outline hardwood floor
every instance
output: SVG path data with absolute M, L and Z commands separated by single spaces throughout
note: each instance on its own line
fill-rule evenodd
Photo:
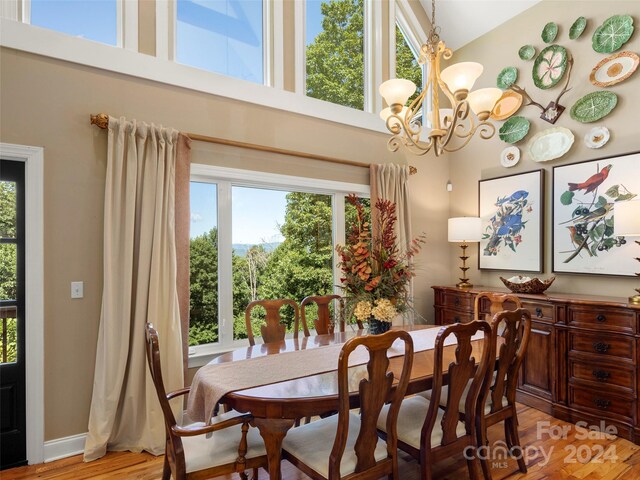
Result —
M 518 471 L 516 461 L 510 458 L 496 460 L 491 471 L 495 480 L 509 479 L 546 480 L 640 480 L 640 447 L 624 439 L 585 439 L 586 433 L 572 425 L 549 416 L 529 407 L 521 406 L 519 412 L 521 441 L 531 458 L 527 459 L 528 473 L 523 475 Z M 50 463 L 18 468 L 0 472 L 0 479 L 5 480 L 45 479 L 66 480 L 102 479 L 117 480 L 155 480 L 161 477 L 163 457 L 155 457 L 147 453 L 111 452 L 101 459 L 84 464 L 80 455 Z M 441 480 L 455 480 L 468 478 L 465 459 L 455 458 L 442 462 L 434 467 L 434 478 Z M 400 480 L 417 480 L 419 476 L 418 464 L 402 454 L 400 462 Z M 303 480 L 308 478 L 295 469 L 290 463 L 284 462 L 282 470 L 284 480 Z M 502 438 L 502 424 L 489 428 L 489 440 L 492 445 Z M 260 471 L 260 480 L 268 478 L 266 472 Z M 218 479 L 236 479 L 240 477 L 225 476 Z M 567 431 L 566 436 L 559 434 L 563 428 Z M 539 452 L 538 458 L 533 458 L 535 452 Z

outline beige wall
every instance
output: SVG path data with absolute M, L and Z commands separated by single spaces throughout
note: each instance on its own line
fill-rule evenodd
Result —
M 402 154 L 390 154 L 386 147 L 387 135 L 174 87 L 3 48 L 0 52 L 0 142 L 44 147 L 45 177 L 44 193 L 45 273 L 45 439 L 49 440 L 85 432 L 87 428 L 100 309 L 102 280 L 102 227 L 106 153 L 106 132 L 89 125 L 89 114 L 103 112 L 171 126 L 180 130 L 365 162 L 407 162 Z M 447 244 L 441 226 L 448 215 L 448 204 L 443 185 L 448 174 L 446 161 L 430 162 L 427 169 L 419 159 L 411 158 L 421 171 L 411 180 L 416 200 L 413 210 L 416 231 L 424 229 L 429 235 L 429 244 L 419 260 L 420 269 L 416 291 L 419 311 L 431 319 L 432 301 L 430 285 L 448 281 Z M 229 149 L 218 157 L 210 156 L 210 162 L 226 166 L 367 183 L 368 170 L 308 160 L 298 160 Z M 84 300 L 69 299 L 69 282 L 77 280 L 85 281 Z M 210 146 L 194 142 L 195 153 L 201 159 Z
M 507 66 L 516 66 L 519 72 L 519 84 L 527 89 L 535 101 L 545 105 L 557 96 L 562 87 L 558 86 L 547 92 L 535 87 L 531 79 L 532 61 L 526 62 L 519 59 L 518 50 L 522 45 L 532 44 L 540 51 L 545 45 L 540 39 L 540 33 L 546 22 L 555 21 L 560 28 L 556 43 L 565 46 L 573 55 L 575 62 L 571 82 L 572 90 L 564 95 L 560 103 L 568 108 L 556 124 L 570 129 L 575 134 L 575 141 L 570 151 L 561 159 L 542 164 L 534 162 L 524 152 L 527 140 L 535 133 L 552 126 L 539 119 L 539 110 L 534 107 L 524 107 L 518 112 L 531 120 L 531 129 L 527 138 L 518 144 L 523 154 L 517 166 L 507 169 L 500 166 L 499 154 L 507 145 L 496 137 L 488 141 L 473 140 L 470 147 L 448 157 L 451 165 L 451 177 L 454 187 L 451 197 L 450 216 L 477 215 L 477 180 L 544 168 L 546 177 L 545 247 L 544 278 L 551 276 L 551 207 L 552 167 L 576 162 L 621 154 L 640 150 L 640 74 L 636 72 L 635 76 L 610 89 L 620 97 L 616 108 L 607 118 L 592 124 L 582 124 L 570 118 L 569 110 L 575 101 L 587 93 L 599 89 L 588 81 L 590 70 L 605 56 L 592 50 L 591 37 L 596 27 L 612 14 L 631 14 L 637 23 L 640 19 L 640 1 L 597 2 L 591 1 L 543 1 L 507 23 L 454 53 L 453 61 L 476 61 L 484 64 L 484 72 L 474 88 L 495 86 L 495 80 L 501 69 Z M 638 282 L 634 279 L 624 278 L 558 274 L 552 289 L 557 292 L 586 293 L 621 296 L 630 295 Z M 588 149 L 583 142 L 583 137 L 594 125 L 606 125 L 613 135 L 607 146 L 597 150 Z M 498 277 L 500 272 L 481 273 L 477 271 L 477 248 L 471 248 L 472 257 L 469 261 L 473 268 L 469 272 L 473 283 L 480 285 L 502 285 Z M 587 29 L 577 41 L 568 40 L 568 30 L 575 19 L 582 15 L 588 19 Z M 451 246 L 451 282 L 457 281 L 459 247 Z M 629 43 L 624 45 L 623 50 L 640 51 L 640 35 L 637 30 Z

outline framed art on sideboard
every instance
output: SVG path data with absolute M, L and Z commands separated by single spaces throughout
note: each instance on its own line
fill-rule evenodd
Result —
M 479 181 L 479 214 L 482 224 L 482 238 L 479 244 L 479 269 L 527 272 L 543 272 L 544 192 L 544 169 Z
M 634 242 L 614 235 L 615 209 L 619 203 L 637 199 L 640 192 L 640 152 L 553 167 L 553 218 L 552 222 L 553 272 L 625 276 L 634 276 L 638 266 L 631 260 L 638 255 L 633 252 Z

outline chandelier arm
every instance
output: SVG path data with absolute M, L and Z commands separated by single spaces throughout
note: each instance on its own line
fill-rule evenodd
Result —
M 444 145 L 444 150 L 450 153 L 458 151 L 465 147 L 469 142 L 475 135 L 477 132 L 481 138 L 485 140 L 492 138 L 495 133 L 495 126 L 491 123 L 483 121 L 473 128 L 465 138 L 464 142 L 454 147 L 448 147 L 448 145 Z
M 456 106 L 453 112 L 451 124 L 447 127 L 446 134 L 441 139 L 440 143 L 443 148 L 450 142 L 452 137 L 456 131 L 460 127 L 464 128 L 464 126 L 458 123 L 465 120 L 468 114 L 468 104 L 465 110 L 465 102 L 459 102 Z

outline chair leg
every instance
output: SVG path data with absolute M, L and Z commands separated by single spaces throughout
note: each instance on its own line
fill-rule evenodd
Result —
M 171 476 L 171 470 L 168 458 L 166 454 L 165 453 L 164 461 L 163 465 L 162 480 L 170 480 Z
M 480 416 L 477 421 L 476 427 L 476 431 L 477 443 L 476 447 L 484 446 L 488 446 L 487 429 L 485 420 L 483 416 Z M 488 458 L 484 456 L 479 459 L 482 468 L 482 472 L 485 480 L 491 480 L 492 476 Z
M 510 435 L 510 439 L 512 444 L 509 448 L 517 448 L 518 452 L 517 460 L 519 468 L 522 473 L 527 473 L 527 469 L 525 461 L 523 455 L 523 451 L 520 443 L 516 417 L 513 417 L 505 419 L 505 434 L 508 429 Z
M 477 457 L 475 457 L 467 460 L 467 463 L 469 472 L 469 476 L 470 480 L 479 480 L 480 476 L 479 475 L 479 470 L 478 465 L 479 461 Z
M 246 472 L 244 470 L 243 472 L 239 472 L 240 479 L 243 480 L 248 480 L 248 477 Z
M 428 451 L 422 451 L 420 455 L 420 464 L 421 480 L 432 480 L 432 462 Z
M 259 476 L 259 470 L 258 468 L 254 468 L 253 471 L 253 480 L 258 480 Z

